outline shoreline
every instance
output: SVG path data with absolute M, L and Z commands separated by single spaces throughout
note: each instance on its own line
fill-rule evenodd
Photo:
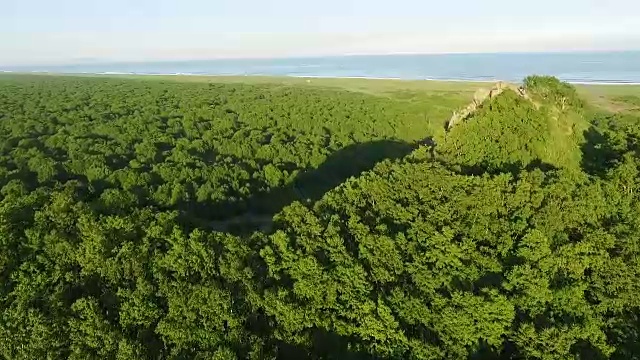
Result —
M 226 78 L 271 78 L 276 79 L 283 78 L 306 79 L 344 79 L 367 80 L 382 80 L 416 82 L 424 81 L 429 82 L 479 83 L 493 83 L 502 81 L 504 82 L 519 83 L 522 81 L 514 81 L 495 79 L 485 79 L 433 78 L 429 77 L 419 78 L 384 77 L 366 76 L 339 76 L 325 75 L 265 74 L 207 74 L 185 73 L 146 73 L 124 72 L 57 72 L 41 71 L 19 72 L 8 70 L 0 70 L 0 74 L 29 75 L 68 76 L 93 76 L 116 77 L 126 77 L 130 76 L 141 77 L 158 77 L 162 76 L 179 78 L 180 77 Z M 640 82 L 609 81 L 567 80 L 559 79 L 562 81 L 575 85 L 619 86 L 639 86 Z

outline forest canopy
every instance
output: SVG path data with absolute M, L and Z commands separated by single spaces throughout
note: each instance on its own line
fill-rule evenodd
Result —
M 639 356 L 640 274 L 640 113 L 632 111 L 611 112 L 596 107 L 578 95 L 574 87 L 550 77 L 536 76 L 524 79 L 527 100 L 510 90 L 488 100 L 459 125 L 445 132 L 445 118 L 466 101 L 461 93 L 436 94 L 432 97 L 377 95 L 333 89 L 296 86 L 200 83 L 80 77 L 4 76 L 0 80 L 0 357 L 8 359 L 393 359 L 634 358 Z

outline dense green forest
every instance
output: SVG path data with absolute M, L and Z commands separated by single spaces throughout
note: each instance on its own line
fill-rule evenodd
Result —
M 523 82 L 530 99 L 509 91 L 484 102 L 473 115 L 449 131 L 444 130 L 448 115 L 471 99 L 455 92 L 424 97 L 409 94 L 379 95 L 319 87 L 182 82 L 91 77 L 0 76 L 0 357 L 8 359 L 501 359 L 640 358 L 640 177 L 640 113 L 632 109 L 615 113 L 598 108 L 578 95 L 574 87 L 549 77 L 529 77 Z M 616 100 L 632 104 L 636 96 Z

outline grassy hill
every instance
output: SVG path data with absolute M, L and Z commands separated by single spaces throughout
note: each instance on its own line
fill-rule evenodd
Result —
M 530 98 L 524 98 L 512 90 L 508 90 L 494 98 L 489 98 L 467 119 L 436 140 L 438 157 L 445 163 L 462 167 L 475 172 L 496 171 L 525 168 L 532 164 L 575 169 L 579 169 L 582 156 L 580 147 L 584 140 L 583 133 L 589 126 L 589 120 L 581 100 L 573 87 L 563 84 L 556 80 L 542 77 L 532 77 L 525 80 L 524 88 Z

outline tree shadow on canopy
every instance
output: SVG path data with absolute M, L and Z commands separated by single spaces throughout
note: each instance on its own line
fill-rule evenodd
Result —
M 622 154 L 615 147 L 614 139 L 611 139 L 609 135 L 592 126 L 583 133 L 585 142 L 582 146 L 582 152 L 583 154 L 581 166 L 586 173 L 593 175 L 602 176 L 622 158 Z
M 294 201 L 300 201 L 306 203 L 312 203 L 323 197 L 325 193 L 333 189 L 352 177 L 356 177 L 365 172 L 374 168 L 376 164 L 388 159 L 401 159 L 415 149 L 417 145 L 395 140 L 381 140 L 350 145 L 332 154 L 317 168 L 307 170 L 301 173 L 287 185 L 273 189 L 268 192 L 258 193 L 247 200 L 247 212 L 234 218 L 210 223 L 212 230 L 228 232 L 235 234 L 247 234 L 257 230 L 270 230 L 272 217 Z

